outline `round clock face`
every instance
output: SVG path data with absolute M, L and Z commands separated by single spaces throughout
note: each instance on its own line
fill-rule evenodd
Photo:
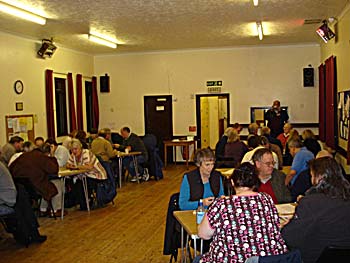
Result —
M 15 92 L 18 94 L 21 94 L 22 93 L 24 89 L 23 82 L 19 80 L 17 80 L 14 85 Z

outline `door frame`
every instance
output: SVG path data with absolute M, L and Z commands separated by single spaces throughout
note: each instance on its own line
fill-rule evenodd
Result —
M 227 101 L 227 125 L 231 124 L 230 123 L 230 94 L 228 93 L 220 93 L 216 94 L 196 94 L 196 115 L 197 135 L 197 149 L 200 149 L 201 147 L 201 126 L 200 109 L 201 111 L 200 104 L 200 98 L 205 97 L 226 97 Z

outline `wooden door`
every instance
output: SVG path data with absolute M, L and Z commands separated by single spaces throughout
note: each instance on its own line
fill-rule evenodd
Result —
M 144 110 L 145 130 L 145 134 L 153 134 L 157 137 L 158 145 L 162 159 L 164 160 L 163 145 L 163 140 L 171 140 L 173 135 L 173 125 L 172 102 L 172 95 L 166 95 L 162 96 L 156 95 L 158 96 L 144 96 Z M 168 154 L 170 161 L 172 157 L 171 151 Z

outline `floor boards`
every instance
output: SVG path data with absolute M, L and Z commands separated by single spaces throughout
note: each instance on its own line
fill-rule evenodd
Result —
M 73 209 L 69 209 L 69 213 L 62 222 L 60 219 L 40 218 L 40 232 L 48 236 L 48 240 L 42 244 L 34 244 L 24 248 L 16 245 L 12 237 L 0 227 L 0 262 L 37 262 L 53 263 L 78 262 L 84 263 L 101 262 L 121 262 L 125 263 L 146 262 L 169 262 L 169 256 L 163 256 L 162 252 L 166 215 L 168 203 L 171 194 L 179 191 L 182 176 L 186 170 L 186 166 L 179 165 L 175 166 L 168 166 L 164 173 L 164 179 L 157 182 L 153 180 L 140 184 L 128 182 L 118 191 L 118 195 L 115 201 L 115 206 L 110 205 L 104 208 L 93 210 L 90 215 L 86 212 Z

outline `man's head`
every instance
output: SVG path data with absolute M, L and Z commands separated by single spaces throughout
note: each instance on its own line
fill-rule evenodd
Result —
M 275 100 L 274 102 L 273 100 L 273 105 L 272 106 L 273 110 L 278 111 L 280 111 L 280 101 L 279 100 Z
M 9 142 L 9 143 L 13 145 L 16 150 L 17 151 L 21 151 L 22 149 L 24 140 L 20 137 L 19 136 L 15 136 L 11 138 Z
M 254 149 L 260 145 L 260 136 L 256 135 L 252 135 L 254 136 L 250 136 L 247 141 L 248 146 L 250 149 Z
M 269 127 L 265 126 L 261 128 L 261 136 L 267 136 L 265 137 L 270 136 L 271 129 Z
M 285 123 L 287 124 L 284 124 L 283 130 L 285 134 L 287 134 L 291 131 L 292 127 L 293 126 L 289 123 Z
M 252 158 L 255 166 L 258 172 L 259 177 L 260 179 L 264 179 L 272 175 L 275 163 L 274 162 L 273 156 L 271 151 L 265 148 L 263 148 L 261 149 L 256 150 Z
M 48 138 L 45 142 L 45 144 L 49 144 L 51 146 L 51 150 L 52 148 L 54 153 L 55 152 L 58 146 L 58 145 L 57 141 L 53 138 Z
M 241 132 L 243 128 L 242 127 L 239 123 L 234 123 L 232 126 L 233 129 L 237 130 L 238 134 L 240 134 L 240 132 Z
M 291 139 L 290 141 L 289 139 L 288 145 L 289 151 L 290 149 L 290 154 L 294 157 L 299 151 L 303 146 L 303 145 L 300 139 Z
M 325 157 L 329 157 L 333 158 L 333 156 L 329 151 L 325 150 L 322 150 L 318 152 L 315 158 L 316 159 Z
M 102 137 L 108 140 L 110 139 L 111 134 L 110 129 L 106 128 L 102 129 L 98 131 L 98 136 Z
M 249 123 L 248 130 L 249 134 L 252 134 L 257 135 L 258 133 L 258 131 L 259 127 L 257 123 L 251 123 L 250 125 Z
M 130 133 L 130 128 L 128 127 L 123 127 L 121 130 L 121 136 L 125 139 L 129 137 Z
M 34 144 L 38 147 L 42 146 L 44 143 L 44 138 L 42 137 L 36 137 L 34 140 Z

